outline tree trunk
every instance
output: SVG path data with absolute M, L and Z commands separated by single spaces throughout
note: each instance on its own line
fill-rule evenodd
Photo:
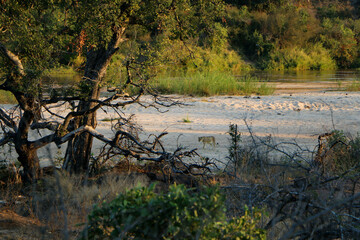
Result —
M 67 150 L 66 151 L 65 160 L 63 168 L 72 173 L 77 173 L 87 172 L 91 155 L 91 152 L 93 140 L 93 136 L 88 133 L 84 132 L 76 136 L 68 142 Z M 96 117 L 96 112 L 79 117 L 75 120 L 73 124 L 75 129 L 81 126 L 89 125 L 96 129 L 97 124 Z M 79 102 L 79 107 L 78 105 L 77 112 L 86 111 L 94 107 L 94 103 L 84 100 Z M 100 91 L 99 85 L 99 81 L 94 81 L 92 88 L 91 95 L 91 99 L 98 99 Z
M 93 108 L 97 104 L 88 100 L 98 100 L 100 93 L 100 84 L 110 63 L 112 57 L 118 49 L 118 45 L 124 40 L 123 37 L 125 27 L 114 30 L 111 42 L 109 43 L 107 48 L 103 47 L 99 47 L 88 52 L 86 58 L 86 63 L 83 81 L 81 86 L 83 94 L 89 96 L 80 102 L 77 109 L 77 112 L 83 112 Z M 91 153 L 93 138 L 89 133 L 81 133 L 68 142 L 63 168 L 72 173 L 82 173 L 87 172 L 89 165 Z M 94 112 L 89 114 L 78 117 L 74 120 L 73 125 L 74 129 L 83 126 L 88 125 L 96 129 L 97 122 L 96 119 L 96 112 Z
M 15 132 L 15 136 L 14 141 L 15 149 L 18 155 L 18 160 L 21 164 L 23 168 L 22 180 L 25 182 L 31 182 L 40 177 L 40 170 L 39 159 L 37 155 L 37 149 L 33 142 L 28 141 L 28 135 L 31 124 L 41 118 L 41 109 L 36 97 L 37 93 L 26 92 L 22 82 L 26 78 L 26 74 L 20 58 L 15 54 L 8 50 L 5 45 L 0 42 L 0 51 L 13 65 L 15 71 L 8 75 L 5 82 L 0 85 L 0 88 L 4 90 L 9 91 L 14 95 L 18 102 L 21 109 L 24 111 L 20 119 L 18 128 L 13 128 Z
M 23 182 L 32 182 L 40 177 L 40 168 L 39 159 L 37 155 L 37 149 L 35 148 L 33 143 L 28 141 L 28 134 L 30 127 L 36 116 L 38 111 L 34 108 L 27 105 L 25 108 L 24 113 L 20 121 L 18 130 L 16 133 L 14 144 L 15 142 L 15 148 L 18 155 L 18 160 L 23 167 L 23 171 L 22 178 Z M 27 99 L 29 103 L 34 103 L 33 99 Z
M 16 149 L 17 154 L 18 152 L 18 160 L 21 164 L 23 167 L 22 181 L 25 182 L 32 182 L 40 177 L 41 174 L 39 162 L 39 159 L 37 155 L 37 149 L 33 148 L 29 143 L 25 142 L 26 143 L 17 144 Z

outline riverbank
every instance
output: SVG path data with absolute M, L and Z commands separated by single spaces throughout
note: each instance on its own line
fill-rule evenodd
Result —
M 239 96 L 193 97 L 180 97 L 188 106 L 170 108 L 167 113 L 160 114 L 154 109 L 143 109 L 137 105 L 127 108 L 127 112 L 135 114 L 137 122 L 143 127 L 145 133 L 159 133 L 166 130 L 169 134 L 163 139 L 169 149 L 175 149 L 177 145 L 185 146 L 189 148 L 198 148 L 199 153 L 207 157 L 225 160 L 229 144 L 227 131 L 230 123 L 238 125 L 244 139 L 249 135 L 249 129 L 257 136 L 262 137 L 271 136 L 277 142 L 295 142 L 305 149 L 313 150 L 317 143 L 317 135 L 337 129 L 354 135 L 360 131 L 360 93 L 356 92 L 349 93 L 345 92 L 313 92 L 309 93 L 278 94 L 270 96 L 251 96 L 247 97 Z M 200 136 L 214 136 L 216 140 L 216 146 L 205 145 L 205 150 L 202 143 L 197 141 Z M 110 126 L 110 122 L 100 122 L 98 130 L 105 132 Z M 100 114 L 99 119 L 106 116 Z
M 191 97 L 171 95 L 187 105 L 172 107 L 168 109 L 160 109 L 168 112 L 162 113 L 153 108 L 144 108 L 136 104 L 127 107 L 124 111 L 127 116 L 135 114 L 135 121 L 144 129 L 140 135 L 144 140 L 151 134 L 159 134 L 164 131 L 169 133 L 163 139 L 164 145 L 168 151 L 175 150 L 178 145 L 190 149 L 197 148 L 199 153 L 204 156 L 224 161 L 228 155 L 229 137 L 228 133 L 230 123 L 237 124 L 242 135 L 243 143 L 248 142 L 249 130 L 261 138 L 271 136 L 276 143 L 296 143 L 304 149 L 313 150 L 317 143 L 318 135 L 337 129 L 356 135 L 360 130 L 360 92 L 308 92 L 296 93 L 278 93 L 270 96 L 224 96 L 202 97 Z M 106 113 L 100 110 L 98 114 L 98 125 L 97 130 L 110 138 L 113 134 L 111 127 L 115 122 L 108 121 L 117 117 L 112 109 L 105 109 Z M 43 159 L 52 159 L 61 158 L 67 144 L 64 144 L 59 151 L 54 144 L 48 149 L 42 149 L 39 156 Z M 198 138 L 203 136 L 213 136 L 216 142 L 215 147 L 198 141 Z M 103 145 L 96 141 L 92 150 L 96 154 Z M 292 144 L 284 144 L 282 150 L 291 151 L 295 148 Z M 64 113 L 64 109 L 57 109 L 57 113 Z M 145 96 L 143 101 L 150 101 L 149 97 Z M 32 138 L 36 138 L 36 133 L 32 132 Z M 11 152 L 13 159 L 15 153 Z

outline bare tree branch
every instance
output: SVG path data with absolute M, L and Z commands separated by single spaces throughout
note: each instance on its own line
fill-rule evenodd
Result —
M 60 125 L 58 122 L 52 121 L 54 122 L 47 121 L 45 122 L 35 122 L 31 124 L 31 128 L 32 130 L 37 129 L 47 129 L 52 131 L 56 131 Z
M 6 133 L 4 138 L 0 139 L 0 146 L 2 146 L 12 141 L 13 141 L 14 136 L 15 137 L 14 133 Z
M 4 124 L 13 129 L 16 131 L 17 131 L 17 127 L 15 122 L 11 118 L 1 107 L 0 109 L 0 121 L 1 119 L 4 123 Z
M 327 207 L 327 208 L 320 212 L 316 214 L 309 217 L 303 221 L 298 223 L 293 224 L 290 229 L 290 230 L 285 233 L 280 239 L 281 240 L 285 240 L 291 238 L 292 235 L 296 228 L 307 223 L 311 222 L 320 217 L 328 213 L 333 210 L 333 209 L 352 201 L 352 200 L 360 198 L 360 193 L 358 193 L 348 198 L 346 198 L 339 202 Z

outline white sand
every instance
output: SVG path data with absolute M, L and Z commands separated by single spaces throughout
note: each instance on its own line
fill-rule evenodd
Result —
M 278 142 L 291 141 L 313 150 L 317 142 L 317 135 L 337 129 L 354 134 L 360 131 L 360 93 L 329 92 L 313 93 L 281 94 L 277 95 L 245 98 L 241 96 L 221 96 L 200 98 L 196 97 L 184 97 L 180 98 L 189 106 L 178 106 L 170 108 L 167 113 L 160 113 L 154 109 L 144 109 L 137 105 L 128 106 L 126 113 L 135 114 L 137 123 L 141 125 L 146 133 L 160 133 L 164 131 L 170 133 L 163 139 L 169 150 L 175 149 L 177 145 L 193 148 L 199 148 L 198 152 L 205 156 L 224 160 L 228 153 L 229 137 L 227 133 L 230 123 L 237 124 L 243 135 L 250 135 L 243 119 L 245 119 L 255 134 L 261 138 L 270 135 Z M 203 144 L 197 141 L 199 136 L 214 136 L 217 144 L 215 148 L 207 144 L 203 150 Z M 105 132 L 110 126 L 110 122 L 99 122 L 98 131 Z M 99 114 L 99 120 L 105 118 L 105 114 Z M 188 118 L 190 123 L 182 121 Z
M 154 108 L 145 109 L 137 104 L 129 106 L 123 111 L 128 115 L 135 114 L 137 123 L 143 126 L 144 133 L 142 138 L 151 133 L 159 134 L 164 131 L 170 133 L 163 140 L 167 150 L 174 150 L 178 144 L 189 149 L 198 148 L 198 152 L 204 156 L 224 160 L 228 153 L 227 148 L 229 144 L 227 131 L 230 123 L 237 124 L 244 137 L 249 135 L 248 130 L 244 123 L 245 118 L 253 132 L 260 137 L 271 135 L 277 142 L 294 141 L 312 150 L 316 144 L 318 135 L 333 130 L 334 128 L 355 134 L 360 131 L 360 93 L 330 92 L 310 92 L 309 93 L 277 94 L 270 96 L 253 96 L 246 98 L 239 96 L 191 97 L 184 97 L 174 96 L 180 99 L 189 106 L 176 106 L 171 108 L 165 113 L 160 113 Z M 113 110 L 108 109 L 107 114 L 100 110 L 98 114 L 99 123 L 97 130 L 109 137 L 113 134 L 111 130 L 111 122 L 101 121 L 106 118 L 114 117 Z M 204 146 L 197 141 L 199 136 L 214 136 L 217 144 L 214 148 L 209 145 Z M 48 151 L 43 150 L 39 155 L 43 158 L 49 156 Z M 93 151 L 97 152 L 101 143 L 96 142 Z M 52 145 L 51 150 L 52 156 L 56 155 L 56 147 Z M 182 120 L 188 118 L 191 122 L 187 123 Z M 65 143 L 61 149 L 67 148 Z M 143 98 L 148 101 L 148 96 Z

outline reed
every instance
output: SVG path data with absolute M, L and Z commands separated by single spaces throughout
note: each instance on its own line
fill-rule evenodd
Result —
M 239 79 L 232 75 L 233 74 L 218 72 L 199 72 L 192 74 L 187 74 L 180 76 L 169 76 L 163 75 L 155 79 L 152 84 L 154 88 L 158 90 L 160 93 L 169 94 L 194 95 L 198 96 L 221 95 L 244 95 L 253 94 L 266 95 L 274 93 L 274 88 L 270 86 L 265 82 L 261 83 L 259 79 L 249 76 L 243 77 Z

